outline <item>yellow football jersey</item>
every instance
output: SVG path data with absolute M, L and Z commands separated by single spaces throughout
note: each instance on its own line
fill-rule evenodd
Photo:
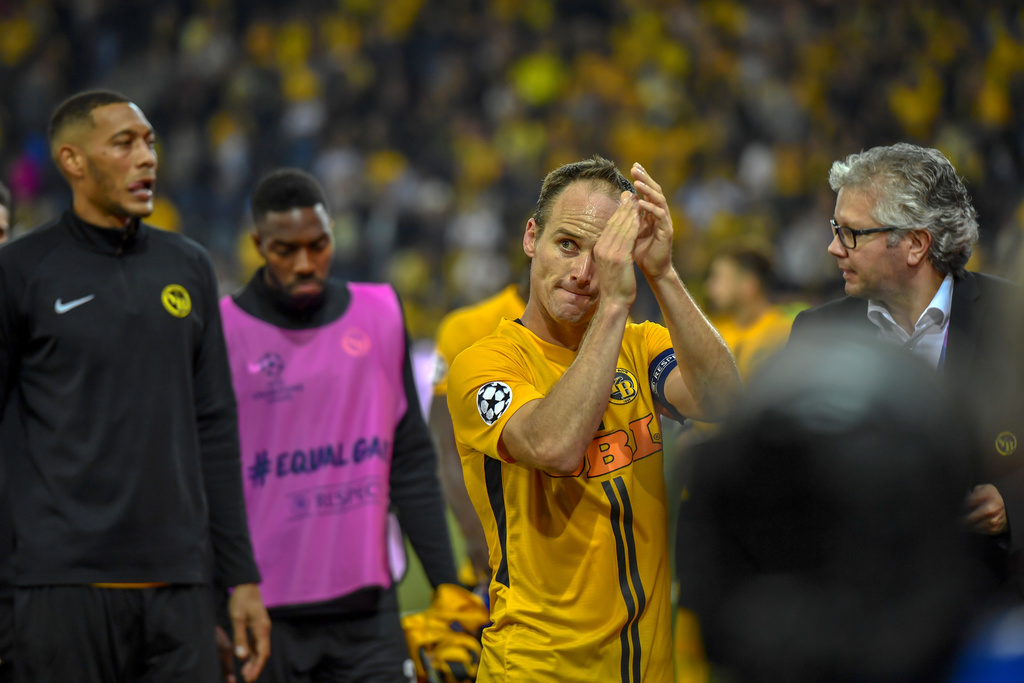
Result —
M 434 395 L 438 396 L 447 394 L 448 371 L 455 357 L 462 351 L 477 341 L 494 331 L 498 324 L 503 318 L 516 319 L 524 312 L 526 305 L 519 294 L 517 284 L 511 284 L 496 294 L 476 304 L 456 309 L 445 316 L 439 326 L 437 336 L 437 362 L 434 380 Z
M 741 328 L 729 319 L 714 320 L 714 324 L 735 357 L 741 378 L 746 381 L 763 362 L 787 343 L 794 314 L 789 314 L 773 306 L 750 327 Z
M 676 364 L 668 330 L 653 323 L 627 324 L 604 418 L 575 475 L 558 477 L 513 462 L 499 441 L 506 422 L 523 404 L 546 395 L 572 362 L 576 352 L 543 341 L 518 322 L 503 320 L 494 332 L 457 356 L 450 372 L 448 400 L 467 488 L 487 535 L 492 571 L 490 589 L 492 626 L 484 630 L 479 681 L 663 683 L 673 679 L 666 491 L 663 474 L 660 411 L 680 417 L 667 403 L 659 403 L 666 377 Z

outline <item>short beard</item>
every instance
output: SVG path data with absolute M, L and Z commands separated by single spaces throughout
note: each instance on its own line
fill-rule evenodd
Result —
M 326 296 L 326 283 L 316 278 L 312 278 L 308 281 L 320 282 L 321 286 L 321 292 L 315 295 L 293 296 L 288 289 L 274 274 L 269 267 L 265 267 L 264 270 L 266 282 L 277 297 L 279 302 L 286 308 L 301 312 L 306 312 L 318 309 L 323 306 Z
M 102 174 L 91 158 L 86 157 L 87 171 L 93 181 L 103 191 L 103 197 L 102 206 L 110 215 L 125 218 L 141 218 L 151 216 L 152 210 L 140 213 L 134 213 L 130 212 L 123 206 L 108 199 L 117 191 L 116 187 L 109 177 Z

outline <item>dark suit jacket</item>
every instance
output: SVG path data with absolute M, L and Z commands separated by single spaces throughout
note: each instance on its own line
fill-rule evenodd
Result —
M 1009 533 L 993 539 L 995 547 L 989 558 L 997 577 L 1005 581 L 1014 573 L 1017 591 L 1024 594 L 1024 575 L 1011 569 L 1024 559 L 1024 376 L 1024 347 L 1015 343 L 1024 331 L 1024 309 L 1021 305 L 1021 288 L 1008 281 L 991 276 L 968 272 L 963 279 L 954 284 L 943 372 L 962 401 L 965 415 L 974 420 L 978 436 L 976 483 L 992 483 L 1003 497 L 1010 526 Z M 877 335 L 877 327 L 867 318 L 867 300 L 847 297 L 799 313 L 794 322 L 789 341 L 805 341 L 839 328 Z

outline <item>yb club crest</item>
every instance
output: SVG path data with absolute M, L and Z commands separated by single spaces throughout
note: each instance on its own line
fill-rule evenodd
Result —
M 174 317 L 183 318 L 189 315 L 191 308 L 191 301 L 189 293 L 183 286 L 175 284 L 170 284 L 163 289 L 161 295 L 161 301 L 165 309 Z
M 1004 431 L 998 435 L 995 442 L 995 446 L 998 453 L 1003 456 L 1008 456 L 1015 452 L 1017 448 L 1017 438 L 1012 432 Z
M 621 405 L 631 402 L 637 396 L 637 381 L 633 374 L 627 370 L 622 368 L 617 368 L 613 382 L 610 398 L 610 403 Z

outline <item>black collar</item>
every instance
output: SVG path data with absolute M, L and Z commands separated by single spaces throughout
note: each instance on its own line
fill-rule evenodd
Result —
M 311 306 L 299 309 L 294 306 L 291 299 L 279 290 L 267 284 L 262 266 L 253 276 L 243 290 L 232 297 L 235 303 L 245 312 L 278 327 L 289 329 L 307 329 L 319 327 L 333 322 L 342 316 L 348 308 L 351 296 L 346 283 L 330 279 L 326 281 L 323 294 L 320 300 Z
M 62 217 L 61 221 L 75 240 L 93 250 L 103 253 L 118 255 L 138 250 L 142 248 L 146 242 L 151 228 L 145 225 L 137 218 L 133 218 L 124 229 L 108 228 L 93 225 L 81 219 L 72 209 L 68 209 Z

